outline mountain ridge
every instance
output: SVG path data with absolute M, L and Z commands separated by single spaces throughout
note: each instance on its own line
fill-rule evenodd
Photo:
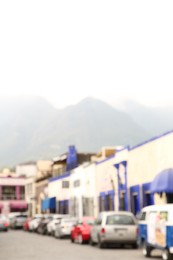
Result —
M 56 109 L 45 99 L 38 97 L 27 97 L 10 98 L 0 103 L 0 124 L 1 128 L 0 135 L 0 167 L 9 167 L 27 161 L 42 159 L 50 159 L 62 153 L 67 151 L 69 145 L 74 144 L 79 152 L 96 152 L 103 146 L 114 146 L 119 145 L 123 146 L 130 145 L 135 145 L 153 137 L 153 134 L 156 134 L 171 126 L 171 122 L 167 123 L 165 117 L 166 109 L 163 114 L 164 118 L 160 117 L 160 110 L 156 111 L 150 108 L 146 108 L 139 104 L 136 110 L 134 106 L 125 105 L 125 110 L 119 109 L 119 107 L 114 107 L 101 100 L 90 97 L 86 98 L 75 105 L 69 106 L 63 109 Z M 151 123 L 155 118 L 157 122 Z M 162 122 L 164 122 L 164 127 L 162 127 Z M 169 116 L 172 115 L 170 110 Z M 154 128 L 155 124 L 158 129 Z

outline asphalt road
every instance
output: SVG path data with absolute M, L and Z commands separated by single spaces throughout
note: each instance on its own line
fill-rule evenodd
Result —
M 51 260 L 55 259 L 64 260 L 114 260 L 136 260 L 134 259 L 142 260 L 146 259 L 143 257 L 140 249 L 137 250 L 129 248 L 116 248 L 100 249 L 96 247 L 92 247 L 88 245 L 83 245 L 73 244 L 67 239 L 58 240 L 52 237 L 38 235 L 17 230 L 15 231 L 10 231 L 6 233 L 4 232 L 0 232 L 0 259 L 3 260 Z M 160 255 L 161 256 L 160 252 L 156 252 L 153 259 L 161 259 Z

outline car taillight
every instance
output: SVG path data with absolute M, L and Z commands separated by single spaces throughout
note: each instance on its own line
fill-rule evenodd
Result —
M 4 224 L 4 227 L 8 227 L 9 225 L 6 221 Z
M 105 234 L 106 231 L 105 228 L 102 228 L 101 230 L 101 234 Z

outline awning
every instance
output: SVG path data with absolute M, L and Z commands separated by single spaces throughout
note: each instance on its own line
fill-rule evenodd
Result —
M 55 209 L 56 209 L 56 197 L 51 197 L 53 198 L 47 198 L 42 201 L 42 210 Z
M 19 209 L 26 209 L 27 207 L 27 203 L 24 201 L 12 201 L 14 202 L 10 202 L 10 208 Z
M 163 193 L 161 192 L 169 193 L 173 193 L 173 168 L 169 168 L 169 169 L 164 170 L 156 176 L 152 182 L 151 183 L 151 192 L 154 193 Z
M 48 210 L 49 208 L 49 198 L 45 199 L 42 201 L 42 210 Z
M 52 197 L 54 198 L 50 198 L 50 202 L 49 207 L 51 209 L 56 209 L 56 197 Z

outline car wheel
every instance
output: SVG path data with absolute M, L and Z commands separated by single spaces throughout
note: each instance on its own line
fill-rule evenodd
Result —
M 98 246 L 101 250 L 102 249 L 105 247 L 105 243 L 102 241 L 101 240 L 100 235 L 98 238 Z
M 57 240 L 59 238 L 58 234 L 59 233 L 55 231 L 54 234 L 54 236 Z
M 173 259 L 173 254 L 170 253 L 168 249 L 164 249 L 162 253 L 162 259 L 165 260 L 169 260 Z
M 150 257 L 151 255 L 151 250 L 152 250 L 150 246 L 149 247 L 145 241 L 144 241 L 142 245 L 142 252 L 145 257 Z
M 139 244 L 136 243 L 132 244 L 132 248 L 135 249 L 139 248 L 138 247 L 138 245 Z

